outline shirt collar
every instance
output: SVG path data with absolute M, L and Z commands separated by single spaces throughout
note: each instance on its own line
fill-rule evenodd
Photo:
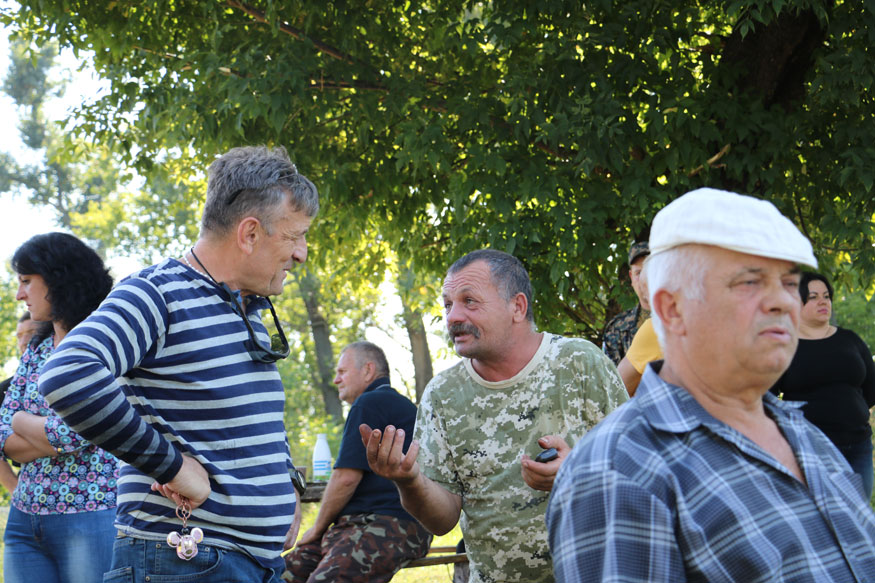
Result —
M 242 298 L 244 307 L 247 313 L 251 313 L 253 310 L 258 311 L 269 309 L 269 305 L 268 301 L 265 297 L 254 295 L 240 296 L 238 290 L 233 293 L 238 294 L 238 298 Z
M 376 379 L 370 384 L 368 386 L 362 394 L 384 387 L 391 387 L 390 380 L 388 376 L 382 377 Z
M 727 426 L 715 418 L 702 407 L 688 391 L 681 387 L 667 382 L 658 375 L 664 362 L 661 360 L 650 363 L 646 368 L 635 397 L 639 402 L 642 410 L 650 425 L 657 429 L 673 433 L 686 433 L 701 425 L 709 426 L 721 432 Z M 764 407 L 775 417 L 788 416 L 791 422 L 801 421 L 803 415 L 797 403 L 792 404 L 782 401 L 767 391 L 763 397 Z
M 673 433 L 686 433 L 703 423 L 702 414 L 707 414 L 686 390 L 663 380 L 658 373 L 664 361 L 657 361 L 647 365 L 635 396 L 649 424 L 655 428 Z

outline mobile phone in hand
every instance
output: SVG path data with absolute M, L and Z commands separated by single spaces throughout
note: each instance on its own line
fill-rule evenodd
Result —
M 543 451 L 537 455 L 533 460 L 540 463 L 545 463 L 553 460 L 558 457 L 558 451 L 554 448 L 550 448 Z

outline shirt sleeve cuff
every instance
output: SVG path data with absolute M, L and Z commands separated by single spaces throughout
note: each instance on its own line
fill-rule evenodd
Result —
M 13 461 L 5 455 L 5 443 L 9 435 L 13 434 L 10 425 L 4 425 L 0 427 L 0 460 L 5 461 Z
M 72 431 L 59 417 L 49 416 L 45 423 L 45 434 L 50 445 L 59 453 L 70 453 L 79 449 L 80 445 L 72 436 Z

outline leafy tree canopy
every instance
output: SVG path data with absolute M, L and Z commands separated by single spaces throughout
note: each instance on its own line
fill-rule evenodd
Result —
M 324 243 L 318 261 L 339 264 L 361 239 L 385 242 L 426 282 L 439 276 L 451 260 L 472 249 L 489 245 L 515 254 L 527 264 L 535 284 L 537 316 L 542 328 L 597 338 L 606 317 L 632 298 L 621 278 L 627 245 L 645 235 L 654 213 L 673 197 L 698 186 L 724 187 L 770 199 L 810 236 L 824 267 L 847 285 L 870 287 L 875 265 L 873 103 L 875 12 L 864 3 L 844 0 L 678 1 L 570 2 L 561 0 L 485 2 L 444 0 L 418 2 L 162 1 L 25 0 L 2 16 L 23 38 L 57 42 L 88 54 L 111 90 L 80 110 L 79 131 L 119 150 L 145 175 L 183 151 L 201 170 L 212 156 L 233 146 L 250 143 L 282 144 L 319 186 L 326 203 L 314 236 Z
M 56 65 L 57 45 L 53 42 L 35 49 L 23 38 L 11 40 L 11 63 L 1 87 L 18 105 L 19 129 L 23 140 L 38 158 L 38 164 L 22 165 L 10 155 L 4 156 L 0 182 L 0 193 L 21 192 L 35 205 L 50 211 L 57 223 L 109 255 L 135 257 L 148 264 L 166 256 L 181 256 L 196 239 L 205 183 L 201 160 L 189 149 L 160 150 L 150 167 L 149 180 L 138 188 L 130 173 L 119 167 L 113 141 L 97 142 L 64 131 L 65 122 L 53 123 L 45 113 L 57 108 L 55 98 L 63 97 L 68 87 L 65 72 Z M 342 424 L 342 408 L 333 382 L 336 351 L 347 343 L 363 338 L 367 328 L 381 325 L 374 312 L 383 299 L 376 286 L 391 272 L 397 271 L 395 255 L 384 240 L 351 240 L 343 252 L 357 261 L 339 261 L 339 265 L 312 265 L 294 272 L 289 285 L 296 290 L 276 302 L 297 358 L 279 364 L 289 394 L 289 419 L 307 418 L 314 428 L 326 423 Z M 4 300 L 14 308 L 0 312 L 0 330 L 14 330 L 16 317 L 14 288 Z M 416 327 L 425 336 L 421 313 L 407 309 L 400 327 Z M 12 333 L 0 335 L 0 356 L 17 356 Z M 415 362 L 430 362 L 427 343 L 411 347 Z M 415 371 L 417 391 L 431 376 L 431 367 Z M 311 245 L 311 251 L 321 256 L 319 241 Z M 408 288 L 405 298 L 419 292 Z

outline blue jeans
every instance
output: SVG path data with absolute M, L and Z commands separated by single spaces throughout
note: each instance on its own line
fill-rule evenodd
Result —
M 47 581 L 66 583 L 100 583 L 104 572 L 110 567 L 113 541 L 116 531 L 113 524 L 116 514 L 115 509 L 67 514 L 27 514 L 11 506 L 4 536 L 5 547 L 3 573 L 5 583 L 33 583 Z
M 870 439 L 849 445 L 836 445 L 847 460 L 854 472 L 860 475 L 863 481 L 863 487 L 865 496 L 867 501 L 871 499 L 873 488 L 873 482 L 875 482 L 875 471 L 873 471 L 873 447 Z
M 111 570 L 104 575 L 104 583 L 240 583 L 281 583 L 282 569 L 267 569 L 257 564 L 253 559 L 242 553 L 204 544 L 198 544 L 198 554 L 189 561 L 182 560 L 177 555 L 176 549 L 164 541 L 148 540 L 121 535 L 115 540 Z

